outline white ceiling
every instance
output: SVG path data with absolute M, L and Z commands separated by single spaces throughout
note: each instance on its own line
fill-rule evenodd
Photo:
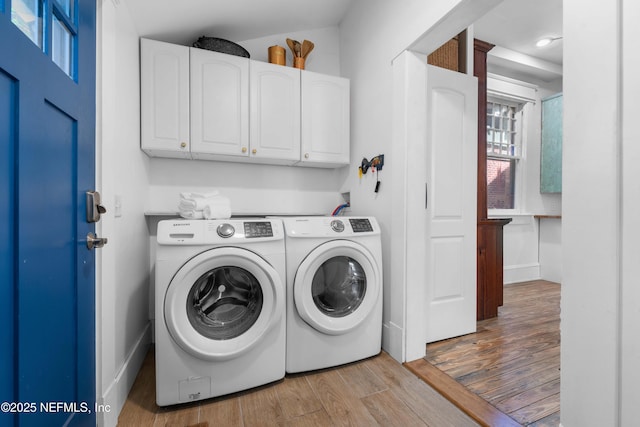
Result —
M 560 78 L 562 74 L 562 51 L 563 43 L 562 39 L 554 41 L 551 45 L 538 49 L 534 44 L 539 40 L 546 37 L 562 37 L 562 0 L 505 0 L 474 24 L 474 37 L 496 45 L 496 48 L 489 52 L 488 61 L 488 67 L 490 72 L 507 75 L 514 78 L 520 78 L 531 77 L 546 82 Z
M 237 42 L 277 34 L 313 29 L 325 28 L 338 25 L 353 0 L 184 0 L 180 1 L 170 0 L 120 0 L 126 3 L 140 36 L 171 42 L 190 45 L 201 36 L 217 37 Z
M 130 12 L 139 35 L 165 41 L 189 45 L 202 35 L 222 38 L 237 42 L 277 34 L 330 27 L 338 25 L 354 0 L 184 0 L 180 2 L 173 0 L 113 0 L 117 2 L 125 2 Z M 488 71 L 516 78 L 531 78 L 546 82 L 558 79 L 561 75 L 562 57 L 562 40 L 558 40 L 545 48 L 535 48 L 535 42 L 541 38 L 549 36 L 557 37 L 562 35 L 562 0 L 505 0 L 473 25 L 475 38 L 497 45 L 488 55 Z

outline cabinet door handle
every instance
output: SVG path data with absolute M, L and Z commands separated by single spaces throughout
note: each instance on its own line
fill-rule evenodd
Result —
M 425 209 L 429 208 L 428 207 L 428 183 L 425 183 Z
M 257 149 L 254 148 L 252 151 L 252 155 L 253 153 L 254 155 L 257 153 Z
M 242 147 L 241 151 L 242 153 L 246 153 L 247 152 L 247 148 L 246 147 Z

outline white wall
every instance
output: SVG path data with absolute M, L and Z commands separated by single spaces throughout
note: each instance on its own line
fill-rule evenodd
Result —
M 111 412 L 97 414 L 100 425 L 115 425 L 119 413 L 145 354 L 150 337 L 149 323 L 146 309 L 148 298 L 148 236 L 143 214 L 148 186 L 148 158 L 139 150 L 139 66 L 138 39 L 124 2 L 100 1 L 98 40 L 98 104 L 97 135 L 98 141 L 97 164 L 98 187 L 107 212 L 98 226 L 99 235 L 109 238 L 108 244 L 97 253 L 99 267 L 97 279 L 97 385 L 98 402 L 110 405 Z M 116 218 L 114 208 L 116 195 L 122 199 L 122 215 Z
M 540 230 L 538 220 L 531 215 L 511 215 L 512 221 L 503 228 L 503 278 L 504 284 L 510 284 L 539 279 L 541 278 L 540 272 L 541 268 L 539 260 L 539 248 L 538 243 Z
M 640 115 L 640 105 L 634 96 L 623 96 L 622 106 L 623 110 L 622 123 L 625 124 L 621 135 L 624 152 L 622 167 L 623 172 L 622 207 L 622 215 L 624 226 L 621 249 L 623 253 L 621 260 L 623 289 L 620 295 L 621 303 L 621 344 L 620 373 L 621 383 L 620 387 L 621 425 L 630 426 L 637 422 L 637 405 L 640 400 L 640 342 L 639 338 L 640 312 L 640 287 L 636 285 L 640 276 L 640 263 L 638 263 L 638 241 L 640 237 L 640 205 L 638 197 L 640 193 L 640 144 L 640 128 L 637 124 L 637 119 Z M 624 94 L 640 94 L 640 79 L 637 74 L 640 67 L 640 50 L 632 48 L 640 36 L 640 29 L 637 24 L 640 14 L 640 3 L 633 0 L 623 0 L 622 42 L 625 47 L 622 65 Z
M 153 158 L 149 160 L 149 178 L 150 186 L 146 195 L 146 212 L 166 213 L 177 212 L 180 191 L 206 191 L 215 188 L 229 198 L 233 215 L 263 215 L 290 214 L 309 215 L 330 214 L 337 205 L 344 202 L 339 192 L 339 169 L 329 169 L 208 161 L 201 161 Z
M 540 271 L 540 278 L 542 279 L 560 283 L 562 282 L 562 246 L 561 242 L 562 230 L 562 220 L 559 218 L 541 218 L 539 221 L 539 249 Z
M 561 419 L 563 427 L 616 426 L 632 426 L 637 424 L 637 406 L 640 399 L 637 386 L 640 370 L 638 344 L 640 340 L 640 299 L 638 295 L 638 247 L 640 214 L 637 119 L 639 110 L 636 97 L 640 64 L 636 44 L 640 31 L 637 24 L 640 11 L 635 1 L 564 0 L 564 92 L 563 203 L 562 243 L 564 263 L 561 302 L 562 321 Z

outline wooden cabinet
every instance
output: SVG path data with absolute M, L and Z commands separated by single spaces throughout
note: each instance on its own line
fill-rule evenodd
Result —
M 349 116 L 349 83 L 347 79 L 262 62 L 206 50 L 141 39 L 141 147 L 150 156 L 328 167 L 337 167 L 349 164 L 350 125 Z
M 190 47 L 190 59 L 191 153 L 193 159 L 222 159 L 226 156 L 236 156 L 247 157 L 249 153 L 249 59 Z
M 483 219 L 478 222 L 477 244 L 478 248 L 477 281 L 477 320 L 482 320 L 498 316 L 498 307 L 503 305 L 503 227 L 511 221 L 511 219 Z
M 250 156 L 263 161 L 284 164 L 292 164 L 300 161 L 300 144 L 301 112 L 300 99 L 300 69 L 260 62 L 252 61 L 250 67 Z
M 349 164 L 350 128 L 350 113 L 349 80 L 342 78 L 306 71 L 302 71 L 302 119 L 301 166 L 342 166 Z
M 182 158 L 190 158 L 189 93 L 189 48 L 177 45 L 145 39 L 141 39 L 141 148 L 151 156 Z

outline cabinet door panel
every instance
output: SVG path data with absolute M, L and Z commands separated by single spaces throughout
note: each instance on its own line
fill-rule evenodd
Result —
M 347 79 L 310 72 L 302 71 L 302 164 L 310 166 L 317 165 L 345 165 L 349 163 L 349 146 L 350 118 L 349 83 Z
M 249 59 L 217 53 L 191 47 L 191 150 L 193 159 L 216 158 L 211 155 L 223 155 L 248 156 L 249 120 L 248 99 Z
M 276 159 L 291 163 L 297 162 L 300 157 L 300 70 L 261 62 L 252 61 L 250 67 L 250 111 L 250 134 L 251 156 L 262 159 Z
M 177 45 L 145 39 L 141 39 L 141 145 L 143 150 L 152 156 L 190 158 L 189 143 L 189 48 Z

